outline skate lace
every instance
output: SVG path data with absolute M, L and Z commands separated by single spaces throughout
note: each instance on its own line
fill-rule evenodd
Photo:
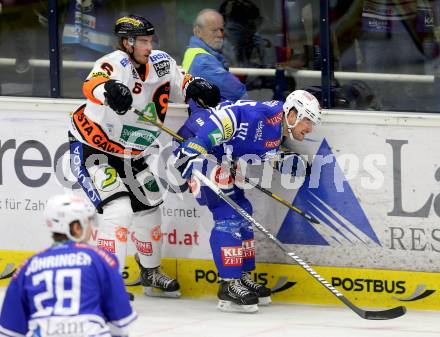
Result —
M 150 277 L 153 284 L 158 284 L 166 287 L 174 280 L 163 274 L 159 271 L 160 270 L 155 269 L 156 270 L 151 271 L 149 277 Z
M 240 280 L 235 280 L 231 282 L 230 286 L 232 291 L 234 292 L 241 297 L 242 297 L 249 294 L 250 292 L 246 287 L 241 284 Z
M 263 286 L 255 282 L 251 279 L 249 274 L 245 273 L 244 273 L 242 277 L 241 281 L 246 287 L 251 288 L 255 290 L 257 290 Z

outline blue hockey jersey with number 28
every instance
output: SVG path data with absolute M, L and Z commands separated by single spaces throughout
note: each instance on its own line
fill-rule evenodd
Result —
M 0 336 L 17 337 L 24 336 L 55 337 L 128 336 L 127 327 L 136 319 L 136 315 L 131 308 L 122 278 L 118 271 L 118 263 L 115 257 L 100 249 L 83 243 L 76 243 L 68 241 L 54 246 L 29 258 L 20 269 L 16 271 L 6 292 L 0 317 Z

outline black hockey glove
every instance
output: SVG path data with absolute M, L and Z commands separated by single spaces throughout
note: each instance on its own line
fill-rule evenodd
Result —
M 185 90 L 185 99 L 187 103 L 189 99 L 192 99 L 199 105 L 204 108 L 215 107 L 220 101 L 220 93 L 219 88 L 215 85 L 210 83 L 206 80 L 199 77 L 195 77 L 187 83 Z
M 106 99 L 106 104 L 113 110 L 118 114 L 121 115 L 125 114 L 132 105 L 133 99 L 129 88 L 123 84 L 114 80 L 108 80 L 104 85 L 105 90 L 104 95 Z

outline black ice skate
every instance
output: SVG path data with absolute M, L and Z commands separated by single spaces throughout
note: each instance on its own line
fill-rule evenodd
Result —
M 238 312 L 253 313 L 258 311 L 258 297 L 254 292 L 250 291 L 241 283 L 240 279 L 233 279 L 231 280 L 221 280 L 218 293 L 219 302 L 217 307 L 222 311 L 229 312 Z
M 249 290 L 257 294 L 258 298 L 258 304 L 261 305 L 269 305 L 271 302 L 271 289 L 268 288 L 262 285 L 257 283 L 252 280 L 249 272 L 243 272 L 242 274 L 241 283 Z
M 177 280 L 171 278 L 164 274 L 160 271 L 160 267 L 152 268 L 144 268 L 140 263 L 139 259 L 137 255 L 135 255 L 136 262 L 137 262 L 140 269 L 141 285 L 143 286 L 145 295 L 153 297 L 160 297 L 177 298 L 181 296 L 180 290 L 180 286 Z

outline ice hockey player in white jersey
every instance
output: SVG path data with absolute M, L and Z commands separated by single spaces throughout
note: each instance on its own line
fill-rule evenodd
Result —
M 7 289 L 0 315 L 0 336 L 15 337 L 25 336 L 54 337 L 128 336 L 128 328 L 137 316 L 131 307 L 122 278 L 118 269 L 118 261 L 114 256 L 99 248 L 86 244 L 90 237 L 96 214 L 93 206 L 82 197 L 71 195 L 57 195 L 48 200 L 45 212 L 46 223 L 54 241 L 52 246 L 30 257 L 14 274 Z
M 147 295 L 155 296 L 180 297 L 178 282 L 161 272 L 160 267 L 162 238 L 161 231 L 161 217 L 158 207 L 162 202 L 162 193 L 144 158 L 134 160 L 137 156 L 150 147 L 159 135 L 159 129 L 135 113 L 129 108 L 136 108 L 150 118 L 163 122 L 167 112 L 168 101 L 182 103 L 191 98 L 203 106 L 215 106 L 220 99 L 219 89 L 202 78 L 193 78 L 189 75 L 184 75 L 178 68 L 175 60 L 166 53 L 152 48 L 154 28 L 147 19 L 134 15 L 129 15 L 116 20 L 115 33 L 119 39 L 119 49 L 104 56 L 96 61 L 93 69 L 83 85 L 83 92 L 88 101 L 72 114 L 69 134 L 72 171 L 85 192 L 102 217 L 102 224 L 98 232 L 97 245 L 117 255 L 122 273 L 126 257 L 127 241 L 131 240 L 137 250 L 136 258 L 141 272 L 141 282 Z

